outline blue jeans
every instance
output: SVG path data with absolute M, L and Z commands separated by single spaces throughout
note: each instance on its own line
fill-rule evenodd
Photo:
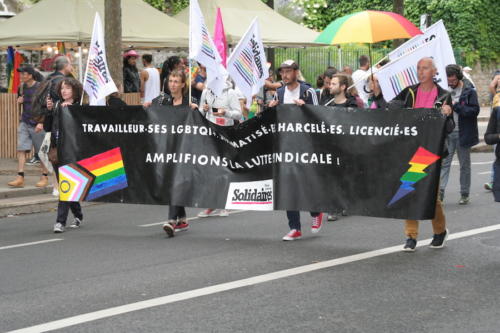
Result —
M 301 229 L 300 215 L 300 211 L 287 211 L 288 225 L 289 223 L 290 230 L 295 229 L 300 231 Z M 316 217 L 320 215 L 320 213 L 316 212 L 310 212 L 311 217 Z
M 449 155 L 444 159 L 441 170 L 440 181 L 440 188 L 443 193 L 447 185 L 452 161 L 454 156 L 455 152 L 457 152 L 460 168 L 460 187 L 461 195 L 468 196 L 470 192 L 471 180 L 471 164 L 470 153 L 471 149 L 468 147 L 464 147 L 460 146 L 459 141 L 459 135 L 458 130 L 449 134 L 447 138 L 447 143 Z

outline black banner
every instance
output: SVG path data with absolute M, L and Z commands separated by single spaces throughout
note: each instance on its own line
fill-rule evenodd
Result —
M 399 218 L 431 219 L 434 215 L 444 137 L 444 120 L 436 109 L 401 110 L 361 110 L 315 106 L 283 105 L 274 110 L 233 127 L 220 127 L 206 120 L 199 112 L 184 108 L 158 106 L 145 110 L 138 105 L 121 108 L 73 106 L 61 112 L 61 125 L 59 157 L 65 166 L 60 169 L 61 198 L 66 201 L 93 200 L 111 202 L 182 205 L 192 207 L 263 210 L 296 210 L 328 212 L 346 208 L 351 215 Z

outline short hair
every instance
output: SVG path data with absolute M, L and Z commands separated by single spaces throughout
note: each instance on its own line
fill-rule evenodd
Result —
M 435 62 L 433 58 L 431 57 L 424 57 L 420 59 L 417 64 L 424 60 L 428 60 L 430 61 L 433 68 L 437 70 L 437 67 Z
M 147 63 L 149 64 L 153 62 L 152 61 L 153 59 L 151 54 L 144 54 L 143 56 L 142 54 L 142 59 Z
M 316 83 L 316 87 L 318 88 L 322 88 L 324 85 L 324 75 L 319 75 L 317 78 Z
M 338 73 L 337 69 L 334 67 L 330 67 L 324 72 L 323 76 L 326 77 L 330 78 L 331 79 L 334 75 Z
M 349 80 L 347 75 L 341 74 L 336 74 L 331 78 L 338 78 L 340 87 L 341 86 L 344 85 L 346 86 L 346 90 L 344 91 L 347 91 L 347 89 L 349 86 Z
M 361 55 L 359 58 L 359 65 L 361 66 L 365 66 L 369 64 L 369 60 L 368 56 L 364 55 Z
M 450 64 L 446 66 L 446 71 L 447 77 L 449 77 L 456 76 L 458 80 L 462 80 L 463 78 L 463 74 L 462 70 L 459 65 L 454 64 Z
M 73 97 L 73 101 L 75 102 L 80 101 L 81 97 L 82 97 L 83 87 L 81 83 L 77 80 L 71 77 L 66 77 L 62 80 L 61 80 L 57 86 L 57 92 L 62 102 L 63 98 L 61 92 L 62 85 L 64 84 L 70 86 L 72 89 Z
M 391 61 L 387 58 L 383 59 L 383 60 L 379 62 L 379 66 L 381 67 L 389 63 Z
M 61 57 L 57 57 L 54 62 L 54 67 L 55 71 L 60 71 L 64 69 L 69 63 L 69 61 L 67 57 L 65 56 L 59 56 Z
M 170 72 L 167 79 L 171 77 L 177 77 L 181 78 L 181 82 L 185 84 L 183 89 L 182 91 L 182 95 L 185 96 L 188 92 L 189 87 L 188 87 L 186 74 L 184 71 L 180 70 L 172 70 L 174 71 Z M 168 81 L 167 80 L 167 85 L 168 85 Z

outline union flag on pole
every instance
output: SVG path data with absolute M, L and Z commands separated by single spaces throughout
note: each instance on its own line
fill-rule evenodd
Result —
M 211 38 L 202 13 L 197 0 L 190 0 L 190 16 L 189 27 L 190 31 L 189 46 L 189 58 L 197 61 L 201 64 L 206 67 L 207 73 L 207 77 L 206 86 L 216 95 L 220 95 L 225 87 L 225 77 L 227 76 L 227 72 L 222 64 L 222 60 L 212 38 Z
M 252 102 L 252 96 L 258 93 L 260 89 L 264 84 L 268 76 L 266 64 L 266 59 L 264 47 L 260 35 L 260 30 L 256 17 L 252 22 L 249 28 L 232 53 L 228 61 L 227 68 L 229 74 L 234 81 L 236 85 L 246 97 L 248 108 Z
M 117 91 L 117 87 L 112 79 L 107 65 L 105 49 L 104 37 L 101 20 L 99 15 L 96 11 L 91 42 L 89 49 L 87 65 L 83 83 L 83 87 L 85 91 L 89 96 L 89 105 L 105 105 L 105 97 Z

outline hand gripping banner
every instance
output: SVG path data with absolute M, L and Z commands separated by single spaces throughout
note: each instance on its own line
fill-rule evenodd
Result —
M 433 219 L 438 186 L 444 138 L 444 119 L 435 109 L 362 110 L 316 106 L 281 105 L 275 110 L 266 111 L 260 116 L 233 127 L 221 127 L 209 122 L 197 111 L 178 107 L 154 106 L 147 110 L 138 105 L 116 109 L 108 107 L 73 106 L 60 113 L 62 128 L 59 146 L 61 194 L 61 200 L 75 201 L 88 200 L 144 204 L 179 205 L 191 207 L 261 210 L 298 210 L 327 212 L 346 209 L 353 215 L 408 219 Z

